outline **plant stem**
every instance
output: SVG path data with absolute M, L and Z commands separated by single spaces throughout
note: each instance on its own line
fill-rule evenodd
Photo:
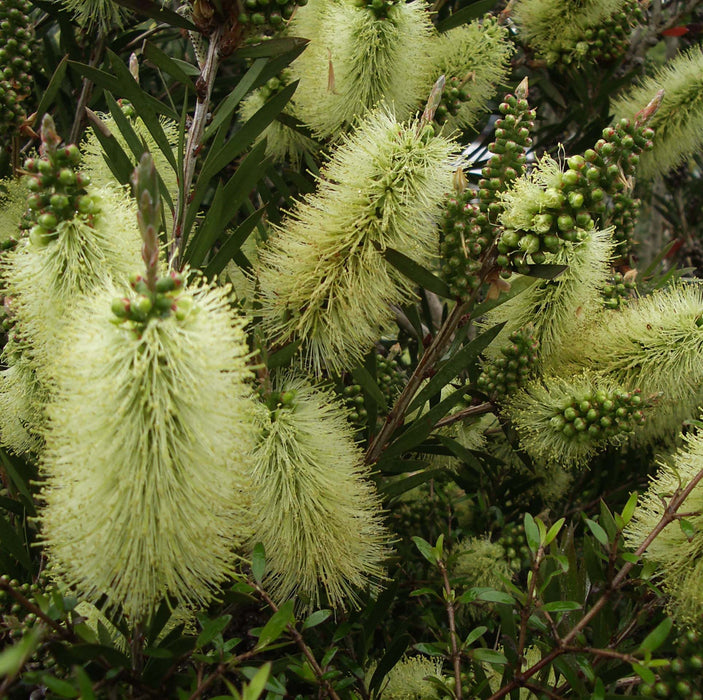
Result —
M 93 82 L 87 78 L 83 78 L 81 92 L 78 101 L 73 123 L 67 143 L 77 143 L 80 137 L 85 111 L 93 89 Z M 105 36 L 101 33 L 98 39 L 96 46 L 89 63 L 90 67 L 95 67 L 101 62 L 105 48 Z
M 480 404 L 470 406 L 446 417 L 438 421 L 435 425 L 436 428 L 447 426 L 459 421 L 467 417 L 489 413 L 494 410 L 493 404 L 489 402 L 485 402 Z
M 210 105 L 210 97 L 219 65 L 219 53 L 220 45 L 223 35 L 224 27 L 218 26 L 210 36 L 206 61 L 196 82 L 197 101 L 185 148 L 182 174 L 177 201 L 170 252 L 170 256 L 174 269 L 179 269 L 182 253 L 184 227 L 192 183 L 194 178 L 196 162 L 199 155 Z
M 447 612 L 450 635 L 451 650 L 451 657 L 454 671 L 455 689 L 455 696 L 456 700 L 463 700 L 461 673 L 461 654 L 458 647 L 458 636 L 456 631 L 455 614 L 455 608 L 453 598 L 453 592 L 451 588 L 446 567 L 444 561 L 438 560 L 438 567 L 441 573 L 442 577 L 445 595 L 445 603 Z

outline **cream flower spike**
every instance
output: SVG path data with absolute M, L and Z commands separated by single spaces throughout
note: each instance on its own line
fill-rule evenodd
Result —
M 229 289 L 197 279 L 186 286 L 182 275 L 158 276 L 158 204 L 155 172 L 148 159 L 142 161 L 137 187 L 147 275 L 133 278 L 134 293 L 113 300 L 115 289 L 102 292 L 85 302 L 71 325 L 65 354 L 61 360 L 41 467 L 44 480 L 41 517 L 42 534 L 54 571 L 91 603 L 106 595 L 108 607 L 119 607 L 133 625 L 149 617 L 166 594 L 182 605 L 204 605 L 214 596 L 220 583 L 235 571 L 235 547 L 249 535 L 247 507 L 249 455 L 253 444 L 253 405 L 250 395 L 245 320 L 231 311 Z
M 384 110 L 370 115 L 353 134 L 345 138 L 321 173 L 316 191 L 297 204 L 261 255 L 259 278 L 264 325 L 279 343 L 303 338 L 302 354 L 305 365 L 317 374 L 325 368 L 338 372 L 355 366 L 379 336 L 381 327 L 393 320 L 389 305 L 413 297 L 414 286 L 384 259 L 383 251 L 390 246 L 423 265 L 432 261 L 438 246 L 435 225 L 445 193 L 451 190 L 453 142 L 432 135 L 432 126 L 413 123 L 402 125 Z
M 430 42 L 433 31 L 427 6 L 422 0 L 415 0 L 410 3 L 385 0 L 379 10 L 375 3 L 346 0 L 317 1 L 299 9 L 289 32 L 295 36 L 302 36 L 311 40 L 305 51 L 291 66 L 293 78 L 301 80 L 294 98 L 294 112 L 319 138 L 334 136 L 381 103 L 394 110 L 400 121 L 410 118 L 429 90 L 433 79 L 427 72 Z
M 354 441 L 354 430 L 333 394 L 325 390 L 314 388 L 301 379 L 292 378 L 280 381 L 280 390 L 273 393 L 259 414 L 260 438 L 253 457 L 253 490 L 252 511 L 255 516 L 253 543 L 260 542 L 264 545 L 268 570 L 266 584 L 278 602 L 297 595 L 299 607 L 315 610 L 322 602 L 335 607 L 358 606 L 358 592 L 366 588 L 376 589 L 384 576 L 384 561 L 389 553 L 389 535 L 382 523 L 381 505 L 360 452 Z

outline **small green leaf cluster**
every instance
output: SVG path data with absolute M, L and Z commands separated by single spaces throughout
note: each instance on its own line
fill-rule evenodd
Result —
M 58 235 L 57 228 L 62 221 L 71 221 L 78 214 L 90 225 L 92 221 L 92 216 L 99 211 L 99 206 L 94 198 L 87 194 L 85 189 L 90 183 L 90 178 L 76 169 L 82 158 L 77 145 L 60 146 L 52 123 L 49 129 L 43 131 L 42 155 L 37 158 L 30 158 L 24 163 L 27 174 L 27 186 L 31 193 L 27 199 L 28 208 L 23 225 L 29 229 L 30 242 L 41 247 L 56 239 Z
M 172 272 L 167 275 L 157 278 L 154 291 L 149 290 L 146 282 L 142 275 L 136 274 L 131 277 L 130 286 L 138 295 L 134 298 L 124 297 L 114 298 L 111 308 L 117 324 L 129 323 L 133 329 L 142 328 L 152 319 L 168 317 L 172 312 L 178 321 L 183 321 L 188 315 L 192 307 L 192 299 L 188 296 L 181 296 L 184 282 L 183 274 Z
M 699 700 L 703 699 L 703 641 L 698 630 L 690 628 L 680 632 L 675 642 L 675 655 L 668 666 L 661 669 L 658 674 L 658 680 L 654 683 L 644 683 L 640 688 L 641 695 L 648 697 Z
M 31 93 L 32 81 L 31 74 L 31 56 L 35 49 L 33 25 L 28 16 L 32 6 L 26 0 L 8 0 L 0 5 L 0 135 L 4 139 L 14 135 L 26 117 L 26 111 L 23 104 Z
M 604 305 L 607 309 L 616 310 L 625 305 L 636 288 L 636 284 L 634 280 L 617 271 L 607 285 L 603 288 L 602 293 L 604 300 Z
M 482 372 L 477 381 L 478 388 L 488 394 L 492 400 L 500 400 L 509 394 L 513 393 L 528 380 L 533 373 L 538 362 L 539 341 L 535 338 L 533 325 L 528 325 L 511 333 L 509 337 L 510 342 L 501 349 L 502 357 L 498 357 L 491 362 L 485 364 Z
M 243 5 L 243 9 L 239 16 L 239 22 L 244 25 L 251 25 L 259 29 L 267 26 L 271 28 L 275 31 L 281 29 L 292 16 L 295 11 L 296 7 L 306 5 L 308 0 L 244 0 Z
M 355 6 L 360 8 L 367 7 L 374 15 L 376 19 L 385 19 L 388 17 L 388 13 L 391 8 L 399 2 L 399 0 L 355 0 Z

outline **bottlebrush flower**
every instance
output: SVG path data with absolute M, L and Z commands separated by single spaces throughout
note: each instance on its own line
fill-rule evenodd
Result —
M 655 131 L 652 150 L 643 152 L 640 157 L 639 175 L 650 178 L 658 174 L 664 174 L 699 150 L 703 144 L 703 48 L 696 46 L 682 53 L 664 66 L 653 76 L 643 80 L 640 85 L 613 103 L 612 109 L 617 118 L 634 118 L 652 99 L 660 89 L 664 90 L 662 103 L 646 124 Z
M 703 485 L 699 481 L 678 511 L 686 514 L 686 519 L 690 524 L 693 533 L 690 537 L 676 520 L 666 526 L 647 548 L 644 557 L 659 564 L 658 575 L 661 579 L 664 589 L 670 596 L 669 608 L 672 615 L 682 624 L 699 624 L 703 611 L 703 589 L 700 584 L 703 573 Z M 699 431 L 684 437 L 685 443 L 670 463 L 662 462 L 647 491 L 640 499 L 630 522 L 624 532 L 627 544 L 634 549 L 639 548 L 664 515 L 664 511 L 671 497 L 677 489 L 686 487 L 703 467 L 703 435 Z
M 429 44 L 433 31 L 427 6 L 420 0 L 409 2 L 390 3 L 385 16 L 378 16 L 372 4 L 343 1 L 314 2 L 298 9 L 289 31 L 293 36 L 302 36 L 311 40 L 305 51 L 291 66 L 292 78 L 301 80 L 294 98 L 295 114 L 320 137 L 335 135 L 382 102 L 394 110 L 400 120 L 408 119 L 430 92 L 431 82 L 427 73 Z
M 418 656 L 404 657 L 390 669 L 380 688 L 379 700 L 410 700 L 418 698 L 425 700 L 431 700 L 438 697 L 436 687 L 426 678 L 433 677 L 440 681 L 444 682 L 441 659 Z M 367 683 L 370 683 L 377 666 L 374 662 L 369 668 L 366 674 Z
M 583 466 L 589 459 L 609 445 L 621 443 L 645 420 L 647 402 L 638 391 L 629 391 L 609 378 L 585 372 L 575 377 L 543 377 L 532 382 L 512 397 L 506 405 L 505 412 L 519 436 L 521 444 L 530 455 L 542 460 L 558 460 L 562 466 Z
M 104 594 L 110 607 L 120 606 L 133 623 L 151 615 L 162 596 L 169 595 L 182 605 L 208 603 L 224 578 L 234 572 L 234 548 L 249 535 L 246 511 L 247 475 L 253 438 L 253 405 L 248 396 L 247 350 L 243 320 L 230 310 L 228 289 L 198 281 L 186 288 L 157 296 L 143 323 L 123 319 L 124 303 L 135 313 L 147 310 L 141 295 L 113 305 L 117 320 L 109 307 L 115 290 L 100 293 L 84 303 L 67 330 L 67 348 L 56 374 L 55 396 L 48 410 L 50 421 L 40 470 L 45 478 L 41 496 L 45 504 L 40 516 L 42 535 L 54 569 L 87 600 L 95 602 Z
M 379 336 L 381 327 L 393 320 L 389 305 L 413 297 L 413 285 L 383 258 L 386 247 L 397 249 L 421 264 L 428 264 L 438 247 L 435 225 L 444 194 L 451 189 L 453 143 L 445 138 L 431 136 L 431 126 L 419 132 L 418 124 L 400 125 L 384 110 L 368 117 L 354 134 L 346 136 L 319 177 L 317 190 L 296 205 L 262 254 L 259 276 L 264 324 L 279 343 L 301 338 L 304 363 L 318 373 L 325 367 L 337 373 L 357 363 Z
M 602 309 L 601 291 L 606 286 L 610 273 L 609 262 L 613 254 L 614 244 L 611 229 L 604 231 L 594 230 L 580 233 L 580 240 L 574 243 L 565 242 L 556 254 L 548 255 L 547 262 L 551 264 L 567 265 L 566 269 L 554 279 L 536 283 L 520 294 L 497 307 L 484 317 L 483 325 L 492 326 L 502 322 L 507 323 L 488 350 L 487 355 L 492 358 L 497 357 L 501 347 L 506 344 L 510 335 L 531 322 L 534 328 L 534 337 L 540 342 L 539 362 L 545 367 L 556 367 L 561 361 L 561 357 L 578 335 L 580 329 Z
M 448 82 L 452 78 L 457 78 L 469 94 L 468 100 L 463 101 L 456 114 L 447 116 L 445 129 L 447 133 L 472 126 L 494 93 L 497 85 L 506 79 L 513 47 L 507 39 L 507 30 L 492 19 L 485 19 L 480 22 L 476 21 L 448 31 L 433 40 L 431 47 L 432 81 L 444 74 Z M 428 85 L 425 91 L 429 94 L 432 85 Z
M 354 430 L 333 394 L 310 386 L 301 379 L 289 379 L 282 382 L 268 410 L 262 409 L 258 417 L 260 436 L 253 458 L 253 484 L 252 509 L 254 520 L 252 543 L 263 542 L 268 569 L 265 584 L 279 602 L 295 595 L 303 608 L 317 608 L 322 602 L 337 607 L 358 603 L 358 590 L 377 587 L 384 576 L 383 563 L 389 553 L 389 537 L 383 525 L 380 502 L 354 439 Z
M 61 0 L 61 4 L 74 15 L 76 22 L 83 27 L 91 30 L 95 29 L 106 35 L 109 31 L 122 28 L 124 20 L 129 14 L 127 10 L 111 0 Z

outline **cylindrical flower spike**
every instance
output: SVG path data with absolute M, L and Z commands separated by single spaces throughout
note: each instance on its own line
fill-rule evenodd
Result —
M 612 108 L 617 118 L 627 118 L 634 120 L 655 96 L 659 90 L 664 90 L 663 98 L 656 112 L 649 118 L 648 125 L 654 130 L 653 149 L 641 155 L 638 172 L 643 177 L 653 177 L 658 174 L 664 174 L 700 149 L 703 142 L 703 48 L 697 46 L 681 54 L 661 68 L 654 76 L 646 78 L 639 86 L 614 102 Z
M 111 0 L 63 0 L 63 4 L 67 10 L 73 12 L 76 22 L 87 29 L 96 29 L 106 36 L 111 30 L 120 29 L 129 13 L 126 9 Z
M 170 308 L 141 322 L 114 316 L 109 306 L 115 291 L 103 293 L 87 302 L 71 325 L 66 353 L 57 376 L 56 396 L 48 410 L 51 419 L 41 466 L 45 479 L 42 495 L 45 505 L 41 515 L 42 535 L 55 571 L 88 600 L 95 602 L 104 594 L 110 607 L 119 607 L 135 623 L 150 615 L 161 598 L 168 594 L 184 605 L 208 603 L 224 578 L 234 572 L 234 547 L 249 535 L 245 510 L 248 479 L 246 471 L 253 439 L 253 404 L 248 395 L 247 347 L 242 320 L 230 310 L 228 289 L 197 282 L 188 288 L 170 290 Z
M 429 124 L 418 134 L 416 124 L 402 125 L 382 110 L 368 117 L 354 134 L 345 138 L 322 173 L 316 192 L 295 207 L 261 257 L 260 282 L 264 322 L 277 341 L 286 342 L 301 337 L 304 363 L 318 373 L 325 367 L 339 373 L 361 359 L 379 335 L 380 327 L 392 320 L 389 304 L 400 303 L 414 294 L 412 284 L 385 260 L 382 253 L 387 247 L 397 249 L 422 264 L 430 261 L 438 247 L 435 227 L 444 193 L 450 190 L 454 168 L 450 160 L 454 146 L 450 140 L 432 136 Z
M 669 604 L 670 611 L 680 623 L 699 625 L 703 611 L 703 589 L 700 584 L 703 573 L 703 483 L 699 482 L 681 506 L 678 512 L 685 513 L 693 534 L 685 532 L 678 520 L 672 521 L 651 543 L 643 556 L 659 564 L 659 575 L 666 591 L 671 597 Z M 652 479 L 647 492 L 640 498 L 632 519 L 624 532 L 627 544 L 635 550 L 640 546 L 663 517 L 667 504 L 677 489 L 685 488 L 703 467 L 703 434 L 698 431 L 685 437 L 685 443 L 670 463 L 662 463 L 657 473 Z
M 427 71 L 430 40 L 433 31 L 427 7 L 422 1 L 378 3 L 388 7 L 384 16 L 376 16 L 375 3 L 345 1 L 312 2 L 299 10 L 289 32 L 312 40 L 305 51 L 291 66 L 293 77 L 301 80 L 294 99 L 295 114 L 319 136 L 324 138 L 336 134 L 382 102 L 395 111 L 399 119 L 406 120 L 426 97 L 434 78 L 429 77 Z
M 281 383 L 281 391 L 276 393 L 259 415 L 261 435 L 253 456 L 253 482 L 252 511 L 255 517 L 253 542 L 263 542 L 268 568 L 266 585 L 276 600 L 282 601 L 295 595 L 303 608 L 318 608 L 322 600 L 333 607 L 356 605 L 359 590 L 377 587 L 384 576 L 383 564 L 389 553 L 389 536 L 382 523 L 380 501 L 363 465 L 362 455 L 354 441 L 354 430 L 333 394 L 310 386 L 302 380 L 292 379 Z
M 639 391 L 630 391 L 610 379 L 589 372 L 572 378 L 546 377 L 533 381 L 511 398 L 506 407 L 505 412 L 519 435 L 521 444 L 529 454 L 538 459 L 557 460 L 564 466 L 582 466 L 592 457 L 609 445 L 623 442 L 645 419 L 648 402 Z
M 614 245 L 610 230 L 581 233 L 581 240 L 575 243 L 565 243 L 557 253 L 546 258 L 548 263 L 567 265 L 566 269 L 553 280 L 539 281 L 523 292 L 487 314 L 484 323 L 490 326 L 506 322 L 497 339 L 490 346 L 487 353 L 490 358 L 497 357 L 500 347 L 507 342 L 509 335 L 530 322 L 534 327 L 534 335 L 540 344 L 539 362 L 545 367 L 556 367 L 575 339 L 580 328 L 597 314 L 602 307 L 601 293 L 608 281 Z
M 436 688 L 428 678 L 434 678 L 439 682 L 443 682 L 442 667 L 442 660 L 436 657 L 432 658 L 420 656 L 404 657 L 389 670 L 378 696 L 379 700 L 409 700 L 413 699 L 432 700 L 438 697 Z M 377 666 L 375 662 L 366 672 L 367 682 L 370 683 Z

